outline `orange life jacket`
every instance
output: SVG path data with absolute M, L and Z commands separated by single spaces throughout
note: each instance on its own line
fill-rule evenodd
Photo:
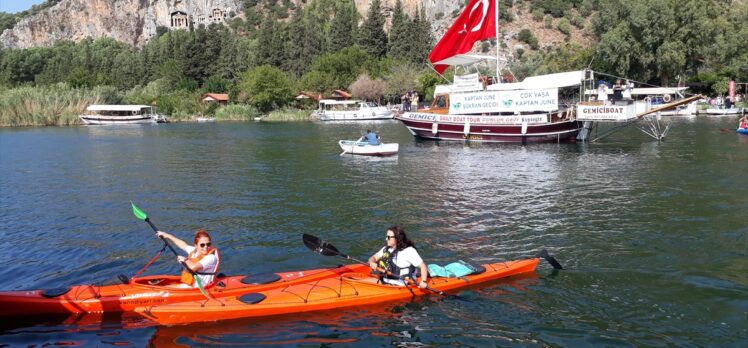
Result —
M 211 281 L 206 284 L 203 284 L 204 287 L 208 287 L 213 281 L 218 270 L 218 266 L 220 262 L 219 254 L 217 249 L 213 248 L 211 251 L 204 255 L 200 254 L 195 250 L 188 256 L 188 260 L 197 263 L 204 257 L 210 254 L 215 254 L 217 261 L 215 271 L 210 273 L 204 273 L 199 271 L 195 272 L 198 275 L 211 275 Z M 193 286 L 195 281 L 192 273 L 189 272 L 184 268 L 181 275 L 181 282 L 189 285 Z

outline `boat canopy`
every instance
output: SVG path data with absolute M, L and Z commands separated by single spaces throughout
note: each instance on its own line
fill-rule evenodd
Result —
M 632 96 L 641 95 L 670 95 L 677 94 L 681 95 L 688 87 L 646 87 L 644 88 L 633 88 L 631 92 Z M 585 95 L 595 95 L 598 93 L 597 89 L 589 89 L 585 91 Z M 606 93 L 613 93 L 612 89 L 606 87 Z
M 148 105 L 91 105 L 87 107 L 87 111 L 139 111 L 145 108 L 152 108 Z
M 560 88 L 565 87 L 578 86 L 582 84 L 585 79 L 585 70 L 575 71 L 527 77 L 522 82 L 514 83 L 503 83 L 488 85 L 486 90 L 509 90 L 532 89 Z
M 496 61 L 497 58 L 494 56 L 481 55 L 469 54 L 458 54 L 448 58 L 432 63 L 432 65 L 448 65 L 452 66 L 457 65 L 468 65 L 478 63 L 485 60 L 492 61 Z

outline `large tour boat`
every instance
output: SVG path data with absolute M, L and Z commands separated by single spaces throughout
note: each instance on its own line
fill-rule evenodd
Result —
M 476 73 L 456 76 L 450 85 L 437 86 L 434 93 L 434 102 L 430 107 L 403 113 L 395 117 L 402 122 L 414 136 L 427 139 L 494 142 L 511 142 L 524 143 L 574 140 L 582 127 L 582 123 L 575 121 L 574 100 L 563 106 L 559 101 L 559 88 L 575 87 L 579 95 L 585 75 L 585 70 L 531 77 L 517 83 L 489 83 L 493 81 L 499 82 L 499 44 L 496 57 L 477 56 L 468 54 L 476 41 L 498 38 L 498 12 L 497 1 L 471 0 L 460 15 L 430 52 L 429 60 L 437 73 L 441 74 L 450 66 L 468 66 L 492 57 L 496 63 L 496 74 L 494 78 L 483 77 Z

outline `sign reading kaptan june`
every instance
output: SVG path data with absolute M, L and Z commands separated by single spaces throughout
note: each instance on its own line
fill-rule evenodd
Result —
M 558 88 L 551 88 L 549 89 L 517 90 L 501 91 L 484 91 L 468 93 L 454 93 L 450 95 L 450 99 L 449 114 L 456 114 L 490 113 L 501 112 L 553 111 L 558 109 Z

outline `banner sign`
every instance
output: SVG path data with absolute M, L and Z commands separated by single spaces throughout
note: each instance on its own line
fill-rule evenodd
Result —
M 577 105 L 577 120 L 592 121 L 626 121 L 636 117 L 635 112 L 636 111 L 634 107 L 619 106 L 613 105 Z
M 503 124 L 521 124 L 525 122 L 529 124 L 544 123 L 548 122 L 548 114 L 520 115 L 492 116 L 477 116 L 455 115 L 447 115 L 424 113 L 406 113 L 400 117 L 418 121 L 423 121 L 441 123 L 459 123 L 463 124 L 467 122 L 477 125 L 482 124 Z
M 475 74 L 461 75 L 455 75 L 452 84 L 450 88 L 452 92 L 465 91 L 478 91 L 483 90 L 483 86 L 479 79 L 479 76 L 476 72 Z
M 484 91 L 468 93 L 454 93 L 450 94 L 450 99 L 449 114 L 473 114 L 503 112 L 521 112 L 544 111 L 554 111 L 558 109 L 558 88 L 551 88 L 549 89 L 519 90 L 497 91 Z

